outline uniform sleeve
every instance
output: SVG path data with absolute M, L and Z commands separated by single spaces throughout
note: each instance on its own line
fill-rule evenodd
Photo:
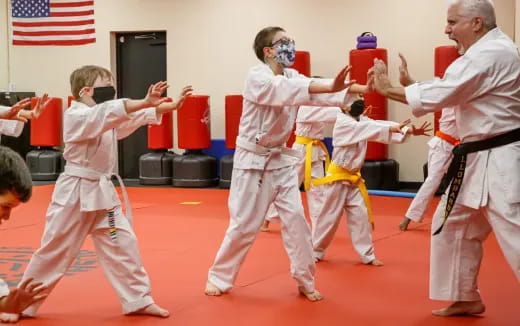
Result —
M 298 111 L 296 122 L 315 122 L 334 123 L 338 114 L 341 113 L 341 109 L 338 107 L 327 107 L 317 106 L 319 107 L 311 106 L 301 106 Z
M 131 119 L 120 124 L 116 129 L 117 138 L 122 139 L 127 137 L 140 127 L 144 125 L 151 124 L 160 124 L 162 119 L 162 115 L 156 113 L 156 108 L 146 108 L 130 114 L 129 115 Z
M 458 58 L 455 62 L 450 65 L 446 71 L 443 79 L 436 78 L 432 80 L 413 84 L 405 88 L 406 99 L 411 107 L 414 116 L 419 117 L 431 112 L 439 111 L 446 107 L 450 106 L 454 107 L 462 103 L 468 102 L 478 97 L 486 92 L 487 88 L 490 83 L 486 82 L 490 65 L 485 58 L 481 58 L 477 61 L 466 56 Z
M 116 128 L 121 123 L 130 119 L 130 115 L 126 113 L 123 100 L 114 100 L 90 107 L 85 106 L 77 107 L 72 107 L 66 110 L 64 116 L 64 142 L 77 142 L 97 138 L 108 130 Z
M 0 135 L 4 135 L 16 137 L 20 136 L 22 132 L 24 127 L 24 123 L 20 121 L 14 120 L 8 120 L 0 119 Z
M 383 124 L 370 120 L 355 121 L 354 119 L 350 119 L 338 116 L 338 119 L 335 124 L 333 131 L 333 146 L 347 146 L 355 144 L 365 140 L 385 143 L 389 143 L 391 141 L 391 137 L 388 125 Z

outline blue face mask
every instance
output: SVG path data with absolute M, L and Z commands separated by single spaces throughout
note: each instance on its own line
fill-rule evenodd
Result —
M 276 56 L 275 57 L 276 61 L 284 67 L 289 67 L 293 65 L 295 60 L 295 53 L 296 51 L 294 42 L 290 42 L 286 43 L 279 43 L 274 46 L 276 52 Z

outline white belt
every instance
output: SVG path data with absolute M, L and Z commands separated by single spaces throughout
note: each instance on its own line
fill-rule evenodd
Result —
M 125 214 L 131 226 L 133 221 L 130 203 L 123 181 L 119 175 L 115 173 L 102 173 L 93 169 L 74 164 L 66 163 L 64 170 L 64 174 L 84 179 L 95 181 L 99 181 L 100 189 L 104 194 L 106 199 L 110 194 L 106 193 L 106 189 L 113 186 L 111 179 L 112 175 L 116 177 L 120 185 L 122 192 L 125 205 Z M 113 207 L 106 207 L 107 210 Z
M 274 147 L 267 147 L 252 143 L 242 138 L 236 138 L 236 146 L 250 152 L 265 156 L 271 156 L 281 154 L 292 156 L 297 158 L 301 158 L 301 155 L 299 151 L 288 148 L 284 146 Z

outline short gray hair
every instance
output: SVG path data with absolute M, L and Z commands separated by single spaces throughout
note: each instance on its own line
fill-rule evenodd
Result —
M 496 27 L 496 20 L 494 4 L 492 0 L 452 0 L 450 4 L 459 4 L 462 11 L 463 16 L 470 17 L 482 17 L 484 27 L 489 30 Z

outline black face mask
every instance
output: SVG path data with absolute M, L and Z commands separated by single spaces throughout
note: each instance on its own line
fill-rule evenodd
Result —
M 94 90 L 92 98 L 96 104 L 99 104 L 107 101 L 112 100 L 115 98 L 116 92 L 115 88 L 112 86 L 108 86 L 104 87 L 95 87 Z
M 359 99 L 361 100 L 357 100 L 352 103 L 349 113 L 352 117 L 357 118 L 364 112 L 365 108 L 365 104 L 364 100 Z

